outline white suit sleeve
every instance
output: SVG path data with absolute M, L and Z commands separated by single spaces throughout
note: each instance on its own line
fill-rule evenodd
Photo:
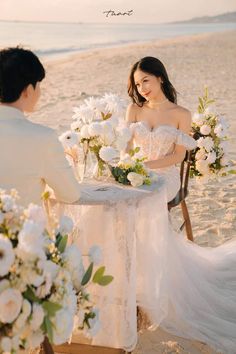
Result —
M 80 187 L 74 175 L 73 171 L 68 162 L 66 158 L 61 144 L 58 139 L 56 132 L 52 130 L 48 137 L 48 142 L 45 146 L 44 167 L 43 175 L 42 177 L 45 181 L 54 191 L 56 197 L 59 201 L 67 203 L 72 203 L 78 200 L 80 196 Z

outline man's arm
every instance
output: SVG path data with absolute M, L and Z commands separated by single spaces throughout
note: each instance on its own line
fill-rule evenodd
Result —
M 42 177 L 45 181 L 54 191 L 57 200 L 67 203 L 72 203 L 78 200 L 80 196 L 80 187 L 74 175 L 73 171 L 65 157 L 65 155 L 61 144 L 58 139 L 56 132 L 52 130 L 52 133 L 48 137 L 48 144 L 45 145 L 45 150 L 43 175 Z

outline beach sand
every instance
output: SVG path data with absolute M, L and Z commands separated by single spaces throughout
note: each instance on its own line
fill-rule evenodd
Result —
M 224 115 L 230 124 L 230 157 L 236 161 L 236 69 L 235 65 L 236 49 L 236 31 L 229 31 L 219 33 L 207 34 L 141 43 L 106 49 L 99 49 L 74 55 L 66 59 L 46 63 L 47 77 L 43 82 L 42 87 L 43 92 L 39 111 L 32 116 L 32 120 L 55 128 L 62 132 L 70 126 L 73 107 L 82 103 L 83 99 L 92 95 L 96 96 L 109 92 L 117 93 L 128 100 L 126 92 L 127 79 L 131 65 L 142 57 L 150 55 L 157 57 L 165 64 L 171 80 L 179 93 L 178 103 L 187 108 L 193 113 L 196 109 L 198 104 L 198 96 L 203 94 L 204 86 L 207 85 L 211 96 L 217 100 L 216 105 L 220 113 Z M 232 176 L 200 186 L 192 180 L 190 184 L 190 193 L 187 201 L 192 223 L 195 242 L 203 246 L 216 246 L 236 236 L 236 176 Z M 216 353 L 205 344 L 176 337 L 169 334 L 160 329 L 154 332 L 145 332 L 139 336 L 139 342 L 134 354 L 181 353 L 197 354 L 198 353 L 211 354 Z M 174 215 L 176 222 L 180 222 L 181 211 L 176 211 Z

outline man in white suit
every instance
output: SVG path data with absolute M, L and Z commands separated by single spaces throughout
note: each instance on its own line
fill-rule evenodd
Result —
M 46 75 L 43 67 L 36 55 L 30 51 L 18 48 L 11 48 L 0 51 L 0 188 L 8 190 L 14 187 L 19 193 L 21 204 L 26 205 L 31 202 L 41 204 L 41 196 L 47 183 L 53 190 L 58 201 L 72 203 L 79 199 L 80 195 L 80 187 L 74 176 L 73 172 L 66 159 L 61 144 L 58 140 L 57 135 L 51 128 L 31 122 L 25 117 L 24 112 L 32 112 L 40 96 L 40 83 Z

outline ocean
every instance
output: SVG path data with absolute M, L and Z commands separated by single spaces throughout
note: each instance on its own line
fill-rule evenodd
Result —
M 91 49 L 115 46 L 135 42 L 139 42 L 169 38 L 185 35 L 191 35 L 203 33 L 230 30 L 236 29 L 236 23 L 200 24 L 116 24 L 60 23 L 14 22 L 10 22 L 0 21 L 0 48 L 19 45 L 26 47 L 36 52 L 39 57 L 43 57 L 48 59 L 57 57 L 66 56 L 71 53 L 83 51 Z

